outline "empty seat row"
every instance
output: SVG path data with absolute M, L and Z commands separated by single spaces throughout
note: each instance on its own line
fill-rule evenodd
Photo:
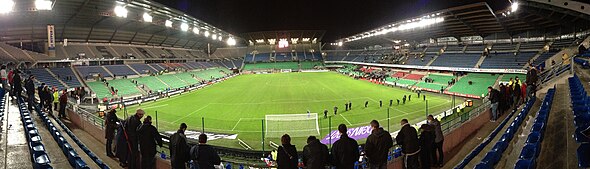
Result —
M 541 143 L 547 123 L 549 114 L 555 92 L 555 88 L 553 88 L 548 90 L 548 91 L 537 114 L 532 127 L 519 156 L 517 163 L 515 164 L 515 168 L 520 169 L 524 169 L 535 168 L 536 164 L 536 160 L 541 150 Z
M 511 117 L 515 114 L 516 110 L 515 108 L 508 116 L 508 117 L 501 122 L 496 129 L 493 130 L 487 138 L 485 138 L 483 142 L 478 145 L 475 149 L 471 151 L 471 153 L 466 156 L 458 165 L 453 168 L 456 169 L 462 169 L 466 167 L 471 161 L 474 158 L 485 148 L 500 131 L 506 124 Z
M 489 169 L 493 168 L 498 163 L 501 158 L 503 153 L 506 149 L 510 143 L 517 131 L 518 131 L 519 127 L 525 119 L 529 111 L 535 102 L 536 98 L 532 98 L 526 103 L 523 108 L 515 118 L 508 128 L 507 128 L 505 132 L 501 137 L 496 143 L 491 150 L 486 153 L 484 157 L 479 164 L 477 164 L 475 168 L 480 169 Z
M 24 128 L 25 134 L 26 139 L 28 143 L 29 153 L 30 151 L 31 159 L 33 164 L 33 168 L 38 169 L 52 169 L 51 161 L 48 155 L 42 142 L 41 143 L 42 139 L 35 124 L 33 123 L 33 119 L 31 118 L 29 110 L 27 110 L 26 106 L 22 98 L 19 98 L 18 102 L 20 113 L 22 123 Z M 4 102 L 4 97 L 2 97 L 1 101 Z
M 574 138 L 580 145 L 577 150 L 578 164 L 580 168 L 586 168 L 590 167 L 590 139 L 588 138 L 588 134 L 584 134 L 584 130 L 587 133 L 590 128 L 590 97 L 584 88 L 582 83 L 577 75 L 573 75 L 575 76 L 568 79 L 569 83 L 571 103 L 573 111 L 574 117 L 574 124 L 575 128 Z
M 102 169 L 109 169 L 108 165 L 106 164 L 84 144 L 80 141 L 68 127 L 59 119 L 55 119 L 55 120 L 62 128 L 68 135 L 88 156 L 91 159 Z

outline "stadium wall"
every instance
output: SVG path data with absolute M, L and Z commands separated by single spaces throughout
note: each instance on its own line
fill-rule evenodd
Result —
M 102 149 L 106 144 L 105 133 L 103 128 L 101 128 L 82 118 L 79 113 L 77 113 L 70 109 L 67 109 L 67 116 L 74 125 L 80 129 L 86 132 L 97 140 L 102 144 L 99 145 Z M 156 158 L 156 168 L 170 168 L 171 165 L 169 161 L 161 159 L 162 158 Z M 87 143 L 86 143 L 86 145 L 91 145 Z

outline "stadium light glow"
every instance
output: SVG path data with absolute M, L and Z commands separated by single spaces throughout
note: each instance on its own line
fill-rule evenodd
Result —
M 146 22 L 152 22 L 153 21 L 153 17 L 151 15 L 146 12 L 146 13 L 143 14 L 143 21 Z
M 205 37 L 209 37 L 210 34 L 209 31 L 205 31 L 204 34 Z
M 0 6 L 0 14 L 4 14 L 12 12 L 15 4 L 13 0 L 0 0 L 0 4 L 3 4 L 1 5 Z
M 511 12 L 516 12 L 518 10 L 519 4 L 518 2 L 513 2 L 511 5 Z
M 213 34 L 212 37 L 213 40 L 217 40 L 217 34 Z
M 339 46 L 343 46 L 343 42 L 342 41 L 338 42 L 337 46 L 338 45 Z
M 168 27 L 172 27 L 172 23 L 173 25 L 172 21 L 168 20 L 165 21 L 165 26 Z
M 264 43 L 265 42 L 264 39 L 256 39 L 256 43 Z
M 269 44 L 273 45 L 276 44 L 276 39 L 268 39 L 267 42 L 268 40 Z
M 52 1 L 48 0 L 35 0 L 35 8 L 38 10 L 52 10 Z
M 216 40 L 223 41 L 223 38 L 221 34 L 219 36 L 218 34 L 218 39 Z
M 123 6 L 119 6 L 119 5 L 115 7 L 114 11 L 116 16 L 119 17 L 126 18 L 128 14 L 128 10 Z
M 196 27 L 193 28 L 193 33 L 195 34 L 199 34 L 199 29 Z
M 181 23 L 180 27 L 182 31 L 188 31 L 189 29 L 189 25 L 186 23 Z
M 236 40 L 232 37 L 230 37 L 228 38 L 226 44 L 227 42 L 227 45 L 231 46 L 235 46 L 236 44 Z
M 353 41 L 365 38 L 367 38 L 375 36 L 382 35 L 393 32 L 407 30 L 418 28 L 421 28 L 435 24 L 440 23 L 444 21 L 444 17 L 436 17 L 434 18 L 425 18 L 417 19 L 402 21 L 403 23 L 398 26 L 394 26 L 390 25 L 383 28 L 381 28 L 367 32 L 348 38 L 344 39 L 346 43 L 347 42 Z

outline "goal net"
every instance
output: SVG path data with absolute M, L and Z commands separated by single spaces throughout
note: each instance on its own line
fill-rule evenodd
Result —
M 280 138 L 283 134 L 288 134 L 292 137 L 306 137 L 312 135 L 316 136 L 320 134 L 319 131 L 318 117 L 317 113 L 312 113 L 308 114 L 294 114 L 272 115 L 265 115 L 265 136 L 269 138 Z

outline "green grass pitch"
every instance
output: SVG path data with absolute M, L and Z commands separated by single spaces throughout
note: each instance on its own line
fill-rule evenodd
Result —
M 270 74 L 253 74 L 241 75 L 211 86 L 170 98 L 128 107 L 128 114 L 133 114 L 137 108 L 141 108 L 154 118 L 157 110 L 159 131 L 175 131 L 181 122 L 187 123 L 189 130 L 201 131 L 202 127 L 201 118 L 205 117 L 205 128 L 206 132 L 230 134 L 238 134 L 238 138 L 244 141 L 253 148 L 257 150 L 262 149 L 261 141 L 262 121 L 266 114 L 305 114 L 308 109 L 313 113 L 318 113 L 320 130 L 320 139 L 330 132 L 328 120 L 323 118 L 323 110 L 327 109 L 332 117 L 331 129 L 335 130 L 338 124 L 344 123 L 351 127 L 368 125 L 371 120 L 376 119 L 387 129 L 387 110 L 389 106 L 389 100 L 393 98 L 393 105 L 390 109 L 390 131 L 399 130 L 399 121 L 403 118 L 408 118 L 412 124 L 425 119 L 426 102 L 421 98 L 417 98 L 417 94 L 405 89 L 374 84 L 366 81 L 356 80 L 334 72 L 324 72 L 322 73 L 292 73 Z M 426 96 L 430 113 L 439 113 L 451 107 L 450 97 L 431 93 L 423 92 Z M 236 148 L 241 148 L 237 140 L 221 139 L 211 141 L 210 144 Z M 306 138 L 293 138 L 293 142 L 299 150 L 305 145 Z M 396 100 L 411 94 L 413 99 L 404 105 L 397 105 Z M 278 138 L 266 138 L 265 150 L 271 149 L 267 141 L 271 140 L 276 143 L 280 143 Z M 353 103 L 353 110 L 345 111 L 344 104 L 349 101 Z M 339 106 L 338 115 L 333 114 L 333 106 Z M 364 109 L 364 101 L 369 101 L 369 107 Z M 379 108 L 379 100 L 383 100 L 383 107 Z M 124 117 L 121 110 L 118 117 Z M 297 125 L 292 127 L 297 130 Z M 363 139 L 358 143 L 364 143 Z

